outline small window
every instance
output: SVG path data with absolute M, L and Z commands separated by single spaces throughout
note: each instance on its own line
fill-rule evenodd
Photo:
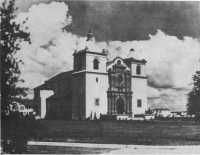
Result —
M 142 107 L 142 101 L 143 100 L 139 99 L 137 101 L 137 107 Z
M 136 67 L 136 74 L 140 75 L 141 73 L 141 67 L 142 66 L 138 65 Z
M 98 106 L 99 106 L 99 98 L 96 98 L 95 101 L 95 105 Z
M 96 77 L 96 81 L 97 83 L 99 79 L 97 78 L 99 77 Z
M 93 64 L 93 68 L 95 69 L 99 69 L 99 61 L 96 59 L 94 59 Z

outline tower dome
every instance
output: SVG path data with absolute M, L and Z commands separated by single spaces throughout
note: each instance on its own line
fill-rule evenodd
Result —
M 89 30 L 87 34 L 87 36 L 85 44 L 85 49 L 93 52 L 99 52 L 99 50 L 97 46 L 95 44 L 95 38 L 91 30 Z
M 132 58 L 131 57 L 136 59 L 140 59 L 139 55 L 138 54 L 135 50 L 136 49 L 132 48 L 129 50 L 129 52 L 127 56 L 128 58 Z
M 87 34 L 87 37 L 86 41 L 90 41 L 94 40 L 94 36 L 91 30 L 92 29 L 90 29 Z

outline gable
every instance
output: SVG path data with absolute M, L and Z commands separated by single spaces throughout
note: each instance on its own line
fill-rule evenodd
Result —
M 126 70 L 130 71 L 130 68 L 125 64 L 123 59 L 121 57 L 117 57 L 112 60 L 113 61 L 107 62 L 107 71 L 111 69 L 115 66 L 117 65 L 118 66 L 124 67 Z

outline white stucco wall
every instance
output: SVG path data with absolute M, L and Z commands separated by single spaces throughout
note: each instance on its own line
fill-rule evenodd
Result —
M 86 56 L 86 71 L 89 71 L 87 72 L 86 73 L 86 108 L 86 118 L 90 117 L 92 114 L 92 117 L 94 117 L 95 112 L 98 119 L 100 117 L 100 113 L 102 114 L 106 114 L 107 112 L 107 99 L 108 81 L 108 76 L 106 70 L 106 63 L 107 61 L 106 56 L 102 55 L 87 53 Z M 99 69 L 94 69 L 93 67 L 93 63 L 94 59 L 97 59 L 99 62 Z M 95 99 L 96 99 L 99 98 L 99 105 L 95 105 Z M 98 78 L 98 82 L 97 83 L 96 78 Z M 89 72 L 94 72 L 92 73 L 87 73 Z
M 156 109 L 155 111 L 154 109 L 154 114 L 159 117 L 167 117 L 171 116 L 171 114 L 170 110 L 166 109 Z
M 46 115 L 46 99 L 55 93 L 51 90 L 40 90 L 41 105 L 41 117 L 40 115 L 41 119 L 44 119 Z
M 96 112 L 97 119 L 98 118 L 100 117 L 100 113 L 102 114 L 106 114 L 107 112 L 107 97 L 108 83 L 108 79 L 107 75 L 99 74 L 90 73 L 86 73 L 86 118 L 89 118 L 91 115 L 92 112 L 92 117 L 94 117 L 94 113 Z M 99 98 L 99 106 L 95 105 L 95 99 L 98 98 Z M 96 82 L 96 78 L 98 78 L 98 82 Z
M 136 114 L 144 114 L 147 109 L 147 79 L 141 78 L 132 78 L 132 89 L 133 93 L 132 98 L 132 109 L 133 115 Z M 142 105 L 141 107 L 137 107 L 137 100 L 140 99 L 142 100 Z

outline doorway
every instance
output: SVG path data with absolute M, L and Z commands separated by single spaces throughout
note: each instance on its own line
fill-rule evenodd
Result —
M 117 101 L 116 105 L 117 103 L 117 114 L 123 114 L 125 111 L 124 106 L 124 102 L 122 98 L 120 97 Z

